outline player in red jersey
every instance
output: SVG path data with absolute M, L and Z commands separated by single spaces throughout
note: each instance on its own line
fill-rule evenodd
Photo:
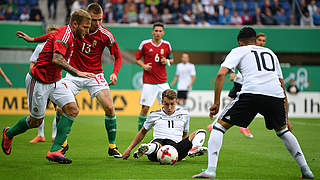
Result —
M 72 125 L 79 111 L 73 94 L 64 81 L 58 81 L 61 77 L 61 70 L 63 69 L 76 76 L 87 78 L 95 77 L 93 73 L 82 72 L 72 67 L 67 63 L 66 59 L 69 59 L 72 54 L 74 41 L 75 38 L 83 38 L 89 30 L 91 23 L 91 18 L 90 14 L 83 10 L 77 10 L 71 15 L 70 24 L 59 28 L 49 37 L 43 49 L 39 55 L 37 62 L 27 75 L 26 80 L 27 95 L 30 115 L 22 118 L 13 126 L 11 128 L 5 127 L 3 131 L 2 146 L 3 152 L 8 155 L 11 153 L 13 137 L 26 131 L 31 128 L 39 127 L 43 120 L 45 114 L 46 104 L 48 98 L 62 108 L 64 113 L 61 118 L 58 124 L 58 128 L 56 137 L 50 150 L 46 155 L 46 158 L 50 161 L 54 161 L 63 164 L 68 164 L 72 162 L 72 160 L 65 157 L 61 151 L 61 145 L 63 144 L 71 130 Z
M 154 23 L 152 32 L 154 38 L 142 41 L 136 54 L 136 63 L 144 69 L 143 74 L 143 84 L 140 98 L 139 102 L 142 106 L 138 121 L 138 131 L 140 130 L 146 120 L 147 114 L 154 101 L 156 97 L 160 105 L 161 101 L 161 95 L 163 91 L 170 88 L 168 82 L 167 83 L 166 65 L 170 66 L 173 62 L 172 49 L 170 43 L 161 39 L 165 33 L 164 30 L 164 25 L 161 23 Z
M 86 86 L 91 97 L 96 97 L 99 102 L 102 106 L 105 112 L 105 127 L 108 134 L 109 145 L 108 154 L 117 158 L 121 158 L 122 156 L 115 144 L 116 134 L 116 127 L 117 129 L 115 111 L 109 86 L 117 83 L 117 76 L 122 64 L 122 56 L 118 46 L 112 33 L 106 28 L 101 25 L 103 16 L 103 12 L 101 6 L 96 3 L 91 3 L 87 9 L 92 18 L 91 26 L 87 35 L 82 39 L 77 39 L 75 42 L 75 49 L 69 63 L 73 67 L 78 70 L 94 73 L 95 77 L 92 79 L 80 78 L 68 73 L 64 79 L 67 83 L 74 95 L 76 95 Z M 115 60 L 113 73 L 109 77 L 110 81 L 109 85 L 105 79 L 102 67 L 101 56 L 106 46 L 112 55 L 113 55 Z M 50 34 L 35 39 L 29 37 L 23 33 L 23 38 L 29 42 L 40 41 L 45 41 Z

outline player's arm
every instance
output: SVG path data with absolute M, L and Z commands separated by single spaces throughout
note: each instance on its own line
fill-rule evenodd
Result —
M 145 64 L 141 59 L 136 59 L 136 64 L 137 64 L 145 70 L 148 71 L 150 71 L 152 68 L 151 64 L 153 63 L 149 63 Z
M 142 127 L 133 140 L 124 153 L 123 152 L 122 159 L 126 160 L 124 159 L 127 159 L 129 157 L 132 150 L 133 149 L 135 148 L 137 144 L 138 144 L 143 140 L 145 136 L 148 131 L 149 130 L 147 130 L 143 127 Z
M 213 115 L 216 115 L 219 111 L 220 101 L 220 97 L 222 89 L 224 82 L 225 77 L 230 71 L 227 67 L 221 66 L 216 76 L 215 86 L 214 93 L 214 102 L 212 106 L 210 108 L 210 115 L 209 113 L 210 118 L 213 118 Z
M 11 82 L 4 72 L 0 66 L 0 73 L 1 75 L 9 86 L 12 87 L 12 83 Z
M 292 131 L 292 126 L 288 118 L 288 102 L 286 93 L 283 79 L 281 78 L 279 78 L 279 80 L 281 84 L 281 86 L 283 90 L 285 97 L 285 105 L 286 117 L 287 125 L 289 130 Z
M 196 78 L 196 76 L 192 76 L 192 78 L 190 84 L 189 83 L 188 88 L 191 88 Z
M 234 72 L 233 71 L 230 75 L 230 81 L 234 81 L 235 77 L 236 77 L 236 73 Z
M 95 77 L 96 76 L 92 73 L 83 72 L 79 71 L 68 64 L 63 55 L 58 52 L 55 52 L 53 55 L 52 63 L 57 65 L 66 71 L 75 76 L 83 77 L 87 78 L 91 77 Z
M 170 85 L 172 88 L 176 82 L 179 78 L 179 77 L 180 76 L 176 75 Z
M 42 36 L 34 38 L 32 38 L 26 34 L 20 31 L 17 31 L 16 34 L 16 36 L 20 37 L 18 38 L 23 38 L 25 41 L 30 42 L 44 42 L 48 39 L 51 34 L 51 33 L 46 34 Z
M 111 82 L 110 81 L 109 85 L 115 85 L 117 82 L 117 76 L 119 72 L 122 65 L 123 60 L 122 57 L 120 50 L 116 42 L 109 48 L 111 54 L 114 56 L 114 67 L 113 72 L 110 76 L 109 78 Z

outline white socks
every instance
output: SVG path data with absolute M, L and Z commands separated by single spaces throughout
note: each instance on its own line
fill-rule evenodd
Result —
M 144 154 L 148 155 L 151 154 L 156 151 L 159 147 L 158 148 L 158 144 L 154 143 L 148 143 L 147 145 L 149 146 L 148 151 Z
M 302 151 L 298 142 L 295 136 L 286 128 L 280 131 L 276 132 L 277 134 L 283 142 L 286 147 L 292 156 L 296 161 L 300 167 L 307 166 L 308 166 Z
M 52 138 L 55 138 L 57 131 L 57 127 L 56 129 L 57 124 L 56 123 L 56 119 L 57 113 L 56 113 L 53 121 L 52 130 Z
M 224 132 L 226 131 L 226 130 L 223 126 L 216 122 L 216 123 L 213 124 L 213 129 L 212 129 L 208 143 L 208 169 L 206 170 L 210 171 L 212 169 L 216 169 L 217 165 L 219 152 L 222 145 Z
M 206 131 L 202 129 L 201 129 L 197 131 L 194 138 L 193 137 L 192 143 L 193 147 L 198 146 L 202 146 L 205 140 L 206 135 Z
M 40 137 L 44 137 L 44 119 L 41 124 L 38 128 L 38 136 Z

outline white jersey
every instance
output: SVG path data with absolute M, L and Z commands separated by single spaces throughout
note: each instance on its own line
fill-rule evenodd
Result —
M 236 75 L 236 76 L 233 81 L 242 85 L 243 83 L 243 78 L 240 72 L 239 71 Z
M 41 43 L 39 43 L 36 47 L 36 48 L 30 58 L 29 61 L 32 62 L 36 63 L 40 53 L 42 50 L 45 44 L 45 42 Z
M 154 111 L 150 112 L 144 124 L 144 128 L 147 130 L 153 129 L 151 128 L 154 127 L 153 134 L 153 138 L 156 139 L 169 139 L 174 141 L 177 143 L 181 141 L 182 140 L 183 132 L 189 132 L 189 126 L 190 116 L 189 112 L 181 108 L 178 108 L 172 115 L 168 115 L 161 109 Z
M 187 85 L 188 86 L 191 82 L 192 78 L 192 76 L 196 76 L 196 73 L 194 64 L 192 64 L 188 62 L 189 63 L 183 64 L 185 63 L 180 63 L 177 65 L 176 74 L 179 78 L 177 86 L 177 90 L 192 90 L 190 89 L 192 88 L 188 89 Z
M 234 72 L 236 67 L 243 76 L 243 85 L 240 94 L 245 93 L 259 94 L 276 97 L 283 98 L 285 97 L 279 78 L 283 79 L 282 72 L 280 66 L 279 61 L 277 57 L 270 49 L 263 47 L 252 45 L 248 45 L 235 48 L 228 54 L 225 61 L 220 65 L 227 68 Z

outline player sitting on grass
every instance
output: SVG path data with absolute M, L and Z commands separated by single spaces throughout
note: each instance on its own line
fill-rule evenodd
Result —
M 197 130 L 188 136 L 190 116 L 189 112 L 181 108 L 175 109 L 177 101 L 177 95 L 175 91 L 171 89 L 166 89 L 162 94 L 162 109 L 151 112 L 148 117 L 143 126 L 137 134 L 127 149 L 123 154 L 123 159 L 127 159 L 130 155 L 131 150 L 138 144 L 142 141 L 148 131 L 154 127 L 153 136 L 154 138 L 151 143 L 145 144 L 141 144 L 133 156 L 134 158 L 138 158 L 145 154 L 148 155 L 148 159 L 151 161 L 157 161 L 157 152 L 161 146 L 167 145 L 171 145 L 177 149 L 178 153 L 178 162 L 187 156 L 187 155 L 191 157 L 203 155 L 207 151 L 207 147 L 202 147 L 206 135 L 206 131 L 202 129 Z

